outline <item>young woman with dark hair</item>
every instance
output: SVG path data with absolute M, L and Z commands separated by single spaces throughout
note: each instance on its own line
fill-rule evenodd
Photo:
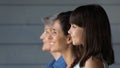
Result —
M 70 29 L 68 32 L 71 36 L 72 37 L 73 45 L 75 45 L 79 48 L 78 53 L 79 58 L 75 59 L 74 63 L 72 64 L 71 68 L 82 68 L 80 67 L 87 68 L 108 68 L 108 65 L 110 65 L 114 63 L 114 54 L 112 46 L 111 37 L 111 33 L 110 24 L 108 18 L 108 17 L 105 11 L 100 5 L 94 4 L 90 4 L 88 5 L 84 5 L 77 8 L 73 11 L 70 17 L 71 28 Z M 77 66 L 74 66 L 75 65 Z

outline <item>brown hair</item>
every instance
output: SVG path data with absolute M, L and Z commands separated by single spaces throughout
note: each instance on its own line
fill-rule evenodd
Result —
M 90 58 L 92 56 L 97 58 L 101 60 L 104 59 L 107 63 L 109 65 L 114 63 L 114 55 L 112 46 L 111 37 L 111 32 L 110 25 L 107 14 L 106 13 L 104 9 L 99 5 L 94 4 L 90 4 L 88 5 L 84 5 L 77 8 L 72 12 L 70 19 L 70 23 L 73 24 L 74 24 L 84 29 L 84 36 L 85 40 L 84 45 L 82 49 L 81 47 L 83 54 L 80 56 L 78 56 L 80 57 L 76 59 L 72 65 L 74 66 L 77 62 L 78 64 L 78 59 L 80 62 L 80 66 L 84 66 L 84 65 L 88 58 Z M 78 46 L 82 47 L 80 46 L 84 44 L 82 44 L 81 44 Z

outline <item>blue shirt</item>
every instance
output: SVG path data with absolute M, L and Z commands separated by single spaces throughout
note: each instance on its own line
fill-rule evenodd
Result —
M 66 68 L 67 66 L 67 65 L 63 57 L 61 56 L 57 61 L 54 59 L 49 62 L 46 68 Z

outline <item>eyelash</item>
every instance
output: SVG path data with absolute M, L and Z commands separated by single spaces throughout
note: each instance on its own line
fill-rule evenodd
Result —
M 54 34 L 58 33 L 54 31 L 53 31 Z
M 49 33 L 49 31 L 45 30 L 44 31 L 45 33 Z
M 56 31 L 52 30 L 52 33 L 54 34 L 58 33 Z
M 72 28 L 76 28 L 73 24 L 72 27 Z

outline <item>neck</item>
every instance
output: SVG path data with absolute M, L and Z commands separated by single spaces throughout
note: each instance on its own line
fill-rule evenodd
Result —
M 68 45 L 68 48 L 67 49 L 62 51 L 61 53 L 66 63 L 68 68 L 70 67 L 73 62 L 75 57 L 74 56 L 72 51 L 72 47 L 71 46 L 73 45 Z
M 58 60 L 61 55 L 61 53 L 57 52 L 51 52 L 51 53 L 55 60 Z

